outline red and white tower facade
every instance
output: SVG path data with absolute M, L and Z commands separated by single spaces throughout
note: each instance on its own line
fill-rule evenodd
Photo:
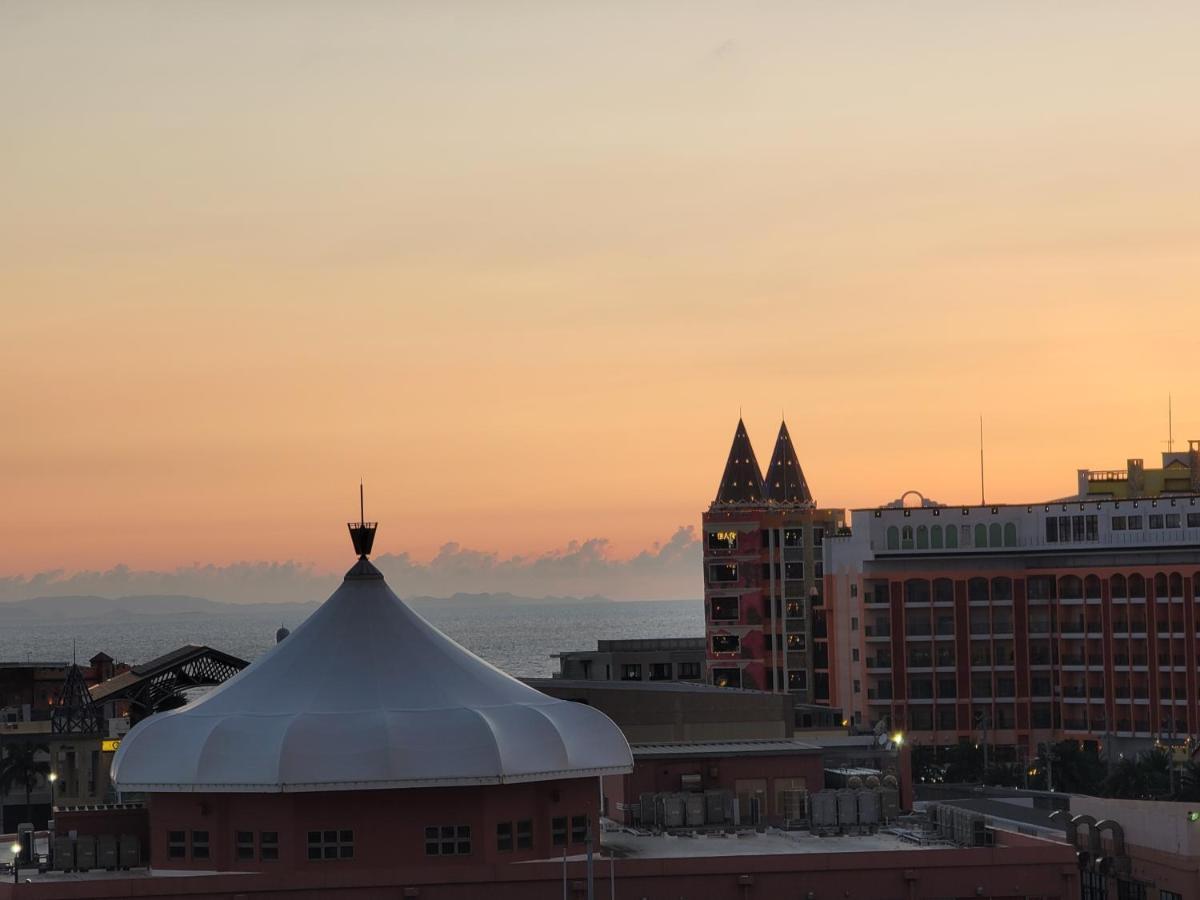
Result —
M 798 703 L 829 704 L 830 696 L 831 645 L 824 601 L 823 544 L 845 522 L 843 510 L 818 508 L 809 489 L 786 423 L 781 423 L 773 453 L 764 479 L 744 423 L 739 420 L 716 497 L 703 515 L 703 551 L 708 680 L 714 685 L 792 693 Z

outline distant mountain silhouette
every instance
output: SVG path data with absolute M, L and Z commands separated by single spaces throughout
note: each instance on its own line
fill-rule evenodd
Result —
M 285 609 L 293 613 L 302 608 L 315 609 L 320 603 L 230 603 L 183 595 L 137 595 L 117 597 L 86 596 L 46 596 L 0 603 L 0 622 L 7 623 L 76 620 L 170 616 L 204 616 L 208 615 L 270 617 Z M 607 598 L 595 596 L 581 598 L 548 596 L 540 598 L 524 597 L 506 593 L 457 593 L 449 597 L 420 596 L 407 599 L 416 604 L 509 605 L 614 602 Z

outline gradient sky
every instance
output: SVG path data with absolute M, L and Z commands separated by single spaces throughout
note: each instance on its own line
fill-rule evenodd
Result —
M 350 555 L 344 528 L 362 475 L 381 550 L 429 561 L 446 542 L 507 557 L 552 554 L 572 540 L 604 539 L 603 556 L 624 560 L 694 524 L 714 493 L 740 407 L 764 464 L 783 409 L 819 503 L 872 506 L 913 487 L 947 503 L 977 499 L 977 415 L 987 418 L 989 499 L 1021 501 L 1071 493 L 1077 467 L 1109 467 L 1163 450 L 1168 392 L 1174 393 L 1176 437 L 1200 437 L 1196 336 L 1200 331 L 1200 7 L 1193 2 L 995 3 L 23 3 L 0 5 L 0 389 L 6 426 L 0 434 L 0 575 L 284 559 L 338 569 Z

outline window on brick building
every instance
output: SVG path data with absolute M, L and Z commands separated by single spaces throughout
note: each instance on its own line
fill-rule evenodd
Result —
M 425 855 L 434 856 L 470 855 L 471 851 L 471 829 L 469 825 L 448 825 L 444 826 L 426 826 L 425 831 Z M 328 836 L 332 834 L 336 836 L 337 832 L 309 832 L 309 858 L 313 859 L 313 834 Z M 351 837 L 350 847 L 352 856 L 352 832 L 340 832 Z

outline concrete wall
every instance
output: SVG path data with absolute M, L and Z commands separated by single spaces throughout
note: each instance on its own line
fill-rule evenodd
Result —
M 616 860 L 616 895 L 624 900 L 772 900 L 783 897 L 850 897 L 856 900 L 885 900 L 960 897 L 1008 898 L 1041 897 L 1050 900 L 1076 900 L 1079 895 L 1079 876 L 1069 847 L 1004 833 L 1005 845 L 993 848 L 797 854 L 793 855 Z M 147 900 L 186 896 L 195 900 L 266 900 L 270 898 L 378 900 L 414 897 L 437 900 L 558 900 L 563 896 L 563 867 L 558 861 L 517 865 L 479 865 L 448 868 L 423 865 L 387 870 L 335 869 L 287 874 L 227 875 L 154 879 L 119 879 L 22 885 L 0 884 L 0 900 L 99 900 L 135 896 Z M 567 869 L 568 896 L 573 900 L 585 898 L 585 863 L 575 858 Z M 596 864 L 596 896 L 609 897 L 608 860 Z
M 1200 810 L 1200 804 L 1159 801 L 1121 800 L 1074 795 L 1071 799 L 1071 813 L 1087 814 L 1099 821 L 1110 819 L 1119 823 L 1125 831 L 1126 851 L 1131 860 L 1133 878 L 1153 886 L 1155 890 L 1164 890 L 1178 893 L 1188 900 L 1200 899 L 1200 822 L 1189 822 L 1187 816 L 1189 811 Z M 1111 841 L 1106 832 L 1103 841 L 1107 853 L 1111 848 Z
M 551 696 L 592 705 L 605 713 L 622 729 L 630 743 L 650 743 L 716 740 L 778 739 L 792 736 L 795 727 L 790 695 L 702 688 L 666 688 L 657 691 L 651 686 L 609 686 L 603 683 L 568 682 L 552 679 L 531 679 L 526 682 Z

